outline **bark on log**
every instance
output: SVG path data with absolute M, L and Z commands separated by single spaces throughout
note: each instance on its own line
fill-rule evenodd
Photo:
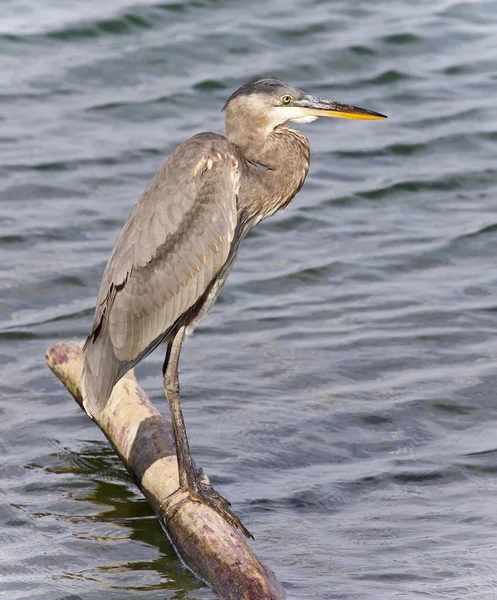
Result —
M 96 422 L 111 444 L 151 505 L 168 537 L 183 563 L 196 575 L 210 586 L 219 597 L 226 600 L 282 600 L 287 596 L 272 571 L 260 562 L 242 537 L 214 510 L 202 504 L 188 499 L 181 503 L 177 494 L 171 500 L 171 496 L 178 488 L 178 477 L 173 434 L 168 422 L 153 405 L 138 384 L 131 372 L 117 384 L 108 403 Z M 59 343 L 49 348 L 46 355 L 48 366 L 64 384 L 82 409 L 80 377 L 82 362 L 81 345 L 73 343 Z

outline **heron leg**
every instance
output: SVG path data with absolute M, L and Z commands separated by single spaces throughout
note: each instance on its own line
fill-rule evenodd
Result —
M 170 412 L 172 428 L 175 439 L 176 451 L 178 464 L 180 488 L 186 489 L 198 492 L 198 482 L 195 471 L 195 467 L 191 455 L 182 412 L 180 403 L 178 369 L 179 359 L 181 348 L 185 333 L 184 326 L 178 332 L 171 343 L 168 344 L 166 355 L 163 367 L 163 377 L 165 393 L 168 401 Z
M 202 470 L 197 468 L 192 458 L 180 403 L 180 393 L 178 371 L 180 353 L 185 334 L 185 327 L 181 327 L 168 345 L 163 368 L 163 379 L 165 392 L 169 405 L 172 427 L 175 441 L 180 489 L 188 491 L 192 500 L 205 503 L 215 510 L 234 527 L 238 527 L 247 537 L 253 537 L 243 525 L 237 516 L 229 510 L 230 503 L 209 484 L 202 479 Z

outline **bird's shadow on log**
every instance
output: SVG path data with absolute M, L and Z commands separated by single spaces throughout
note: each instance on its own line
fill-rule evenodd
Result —
M 128 460 L 129 467 L 134 477 L 140 481 L 149 467 L 159 459 L 168 457 L 175 456 L 175 446 L 174 437 L 170 424 L 160 415 L 153 415 L 143 420 L 140 424 L 133 443 Z

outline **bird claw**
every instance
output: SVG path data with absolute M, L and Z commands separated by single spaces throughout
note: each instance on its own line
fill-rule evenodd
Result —
M 220 494 L 209 484 L 201 480 L 200 485 L 201 490 L 210 497 L 210 499 L 223 506 L 226 508 L 231 507 L 230 501 L 225 498 Z
M 235 529 L 238 529 L 248 538 L 254 539 L 254 537 L 241 521 L 230 509 L 231 503 L 214 489 L 212 486 L 205 481 L 200 480 L 198 483 L 198 490 L 185 489 L 180 487 L 167 497 L 165 501 L 162 503 L 165 507 L 168 518 L 172 518 L 179 508 L 188 500 L 201 503 L 209 507 L 214 510 Z
M 223 517 L 234 529 L 238 529 L 248 538 L 254 539 L 253 535 L 250 532 L 243 524 L 239 518 L 230 509 L 231 503 L 214 489 L 211 485 L 203 481 L 199 482 L 199 489 L 195 492 L 190 491 L 190 498 L 194 501 L 200 502 L 210 507 Z

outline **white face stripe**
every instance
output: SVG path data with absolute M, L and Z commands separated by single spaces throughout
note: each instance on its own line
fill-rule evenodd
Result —
M 267 121 L 271 131 L 276 127 L 289 121 L 296 123 L 309 123 L 317 119 L 318 117 L 306 114 L 305 109 L 300 107 L 287 107 L 280 106 L 276 107 L 272 107 L 266 114 Z
M 293 118 L 289 120 L 294 123 L 308 123 L 313 122 L 313 121 L 318 119 L 318 117 L 316 116 L 309 115 L 305 115 L 303 116 Z

